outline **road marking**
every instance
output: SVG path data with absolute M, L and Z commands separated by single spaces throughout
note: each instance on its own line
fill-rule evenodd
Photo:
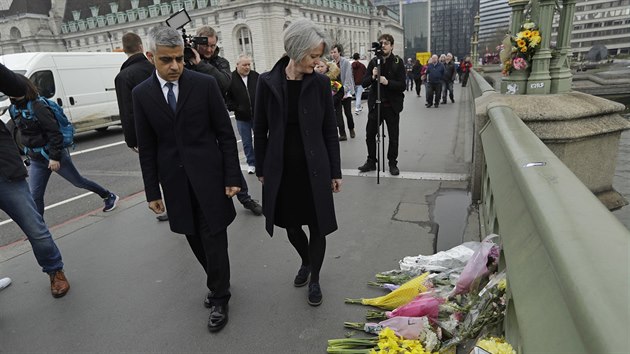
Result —
M 126 143 L 124 141 L 120 141 L 120 142 L 113 143 L 96 147 L 79 151 L 76 151 L 69 154 L 72 156 L 79 155 L 85 153 L 91 152 L 107 148 L 112 147 Z
M 44 208 L 45 211 L 58 206 L 83 198 L 92 194 L 95 194 L 92 192 L 88 192 L 62 201 L 48 206 Z M 0 226 L 13 222 L 12 218 L 4 221 L 0 222 Z

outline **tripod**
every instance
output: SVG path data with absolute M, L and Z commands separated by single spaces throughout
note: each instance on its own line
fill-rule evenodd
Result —
M 385 157 L 385 129 L 384 125 L 381 120 L 381 76 L 381 68 L 383 59 L 381 55 L 377 54 L 376 58 L 377 78 L 376 82 L 377 90 L 376 102 L 377 120 L 376 150 L 377 152 L 377 184 L 381 184 L 380 183 L 381 161 L 384 161 Z M 381 172 L 385 172 L 385 166 L 383 163 L 383 171 Z M 382 144 L 380 143 L 382 138 Z

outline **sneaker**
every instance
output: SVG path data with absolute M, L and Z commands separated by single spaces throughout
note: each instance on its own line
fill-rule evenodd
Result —
M 312 306 L 319 306 L 322 302 L 322 294 L 321 289 L 319 283 L 314 282 L 309 284 L 308 297 L 308 304 Z
M 355 138 L 356 135 L 354 129 L 350 129 L 350 136 L 351 138 Z
M 255 215 L 259 216 L 263 214 L 263 209 L 261 205 L 256 201 L 252 199 L 250 199 L 242 203 L 243 207 L 252 211 Z
M 301 265 L 301 266 L 294 280 L 294 286 L 296 287 L 300 287 L 304 286 L 308 283 L 310 272 L 310 266 Z
M 117 206 L 118 200 L 119 202 L 119 198 L 116 194 L 110 193 L 108 197 L 104 199 L 104 205 L 103 212 L 108 212 L 114 210 Z
M 396 176 L 400 174 L 400 171 L 396 164 L 390 164 L 389 166 L 390 170 L 390 174 L 394 176 Z
M 10 278 L 6 277 L 1 279 L 0 280 L 0 290 L 1 290 L 9 286 L 12 282 L 12 280 Z
M 49 274 L 51 286 L 51 293 L 54 298 L 59 298 L 65 296 L 68 291 L 70 286 L 64 274 L 63 270 L 57 270 Z
M 255 166 L 248 166 L 247 172 L 249 173 L 247 174 L 254 174 L 255 172 Z
M 376 170 L 376 161 L 371 159 L 367 159 L 363 166 L 358 167 L 359 171 L 361 172 L 365 172 L 372 171 Z
M 355 109 L 355 113 L 354 111 L 355 115 L 357 115 L 361 112 L 360 111 L 359 109 Z

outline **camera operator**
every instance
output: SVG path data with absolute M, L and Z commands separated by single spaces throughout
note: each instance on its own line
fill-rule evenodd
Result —
M 196 37 L 207 37 L 207 44 L 197 44 L 196 48 L 191 48 L 196 57 L 192 59 L 192 64 L 189 69 L 210 75 L 214 77 L 218 83 L 225 102 L 227 93 L 230 88 L 232 76 L 229 62 L 224 58 L 218 56 L 220 50 L 217 46 L 218 38 L 216 31 L 211 26 L 201 26 L 196 33 Z M 244 208 L 249 210 L 258 216 L 262 215 L 263 210 L 261 205 L 249 195 L 247 182 L 242 176 L 241 189 L 237 194 L 237 198 Z
M 217 45 L 218 39 L 216 31 L 211 26 L 201 26 L 196 33 L 196 37 L 207 37 L 207 44 L 197 44 L 192 48 L 195 57 L 190 60 L 192 65 L 188 68 L 195 71 L 211 75 L 216 79 L 224 96 L 230 86 L 231 78 L 230 63 L 225 59 L 218 56 L 220 49 Z
M 398 175 L 400 171 L 397 164 L 399 141 L 399 115 L 403 108 L 404 92 L 406 88 L 405 80 L 406 74 L 403 60 L 398 56 L 393 54 L 394 38 L 389 34 L 382 34 L 378 40 L 379 48 L 375 48 L 376 57 L 371 60 L 362 81 L 362 86 L 366 88 L 371 86 L 368 98 L 368 120 L 366 128 L 366 141 L 368 153 L 367 162 L 358 168 L 360 172 L 364 172 L 376 170 L 377 155 L 375 138 L 379 128 L 379 123 L 377 119 L 377 108 L 376 104 L 378 91 L 377 86 L 377 77 L 378 73 L 377 66 L 379 58 L 381 63 L 380 90 L 381 99 L 380 122 L 385 121 L 389 135 L 389 143 L 387 155 L 391 175 Z

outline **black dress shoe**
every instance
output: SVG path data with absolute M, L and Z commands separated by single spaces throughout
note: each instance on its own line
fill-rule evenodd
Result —
M 391 175 L 396 176 L 400 174 L 400 171 L 397 165 L 390 165 L 389 167 Z
M 168 218 L 168 214 L 166 213 L 163 214 L 156 217 L 157 220 L 163 222 L 161 221 L 166 221 L 170 220 Z
M 300 287 L 304 286 L 308 283 L 310 272 L 310 266 L 301 265 L 301 266 L 294 280 L 294 286 L 296 287 Z
M 228 305 L 226 304 L 224 305 L 213 305 L 210 309 L 210 315 L 208 321 L 208 328 L 210 332 L 218 332 L 227 324 L 228 320 Z

